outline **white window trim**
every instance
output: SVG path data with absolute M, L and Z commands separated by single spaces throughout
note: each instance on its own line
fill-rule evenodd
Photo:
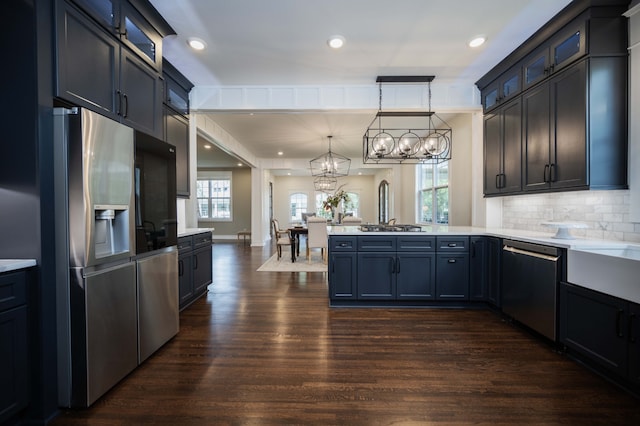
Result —
M 202 171 L 197 171 L 197 180 L 212 179 L 228 179 L 230 182 L 230 193 L 229 218 L 202 218 L 198 216 L 197 220 L 200 222 L 212 223 L 215 222 L 233 222 L 233 212 L 234 196 L 232 172 L 230 171 L 209 171 L 206 170 Z M 197 202 L 197 193 L 196 195 L 196 204 Z

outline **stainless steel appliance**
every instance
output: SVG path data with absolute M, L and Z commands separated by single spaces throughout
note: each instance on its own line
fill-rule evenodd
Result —
M 134 255 L 133 174 L 134 148 L 133 130 L 114 121 L 84 109 L 70 109 L 55 108 L 54 113 L 55 196 L 56 240 L 58 257 L 56 261 L 57 301 L 59 404 L 66 407 L 87 407 L 137 366 L 136 297 L 136 268 L 130 257 Z
M 556 322 L 557 290 L 562 271 L 562 253 L 559 248 L 511 240 L 504 240 L 502 266 L 502 308 L 504 313 L 555 342 L 557 327 Z
M 135 168 L 134 175 L 135 187 L 136 267 L 138 291 L 138 362 L 141 363 L 179 332 L 179 286 L 177 240 L 176 183 L 175 147 L 144 133 L 135 132 Z
M 424 230 L 420 225 L 402 224 L 390 225 L 384 224 L 364 224 L 360 225 L 361 232 L 423 232 Z

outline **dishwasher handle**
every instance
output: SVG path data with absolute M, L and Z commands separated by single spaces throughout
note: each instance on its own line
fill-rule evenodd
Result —
M 507 251 L 515 254 L 519 254 L 532 257 L 555 262 L 559 260 L 560 256 L 552 256 L 544 254 L 517 248 L 506 245 L 503 246 L 503 251 Z

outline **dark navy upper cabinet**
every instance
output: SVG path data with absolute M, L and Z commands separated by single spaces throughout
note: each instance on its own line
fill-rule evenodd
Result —
M 161 138 L 163 134 L 162 108 L 163 84 L 161 76 L 162 62 L 162 36 L 173 31 L 146 1 L 136 0 L 140 7 L 150 15 L 156 25 L 151 25 L 138 9 L 125 0 L 76 0 L 74 4 L 69 0 L 56 0 L 56 63 L 55 96 L 67 102 L 93 110 L 149 134 Z M 157 24 L 161 20 L 165 25 Z
M 627 189 L 627 60 L 627 23 L 622 15 L 629 3 L 623 0 L 613 0 L 605 5 L 594 2 L 573 2 L 564 9 L 477 82 L 485 112 L 485 166 L 484 193 L 488 196 L 522 193 L 593 189 Z M 519 125 L 512 120 L 507 122 L 500 95 L 505 86 L 521 89 L 509 104 L 513 108 L 509 119 L 521 114 Z M 521 152 L 521 160 L 509 160 L 508 172 L 504 158 L 506 146 L 512 153 Z M 521 70 L 521 82 L 519 87 L 514 80 L 509 83 L 508 74 L 513 69 Z M 510 174 L 521 169 L 520 180 Z

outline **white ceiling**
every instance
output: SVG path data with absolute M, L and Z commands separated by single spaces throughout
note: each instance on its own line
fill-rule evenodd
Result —
M 184 0 L 149 0 L 178 33 L 164 39 L 163 56 L 197 86 L 244 86 L 311 85 L 316 86 L 373 85 L 377 75 L 435 75 L 437 79 L 462 82 L 470 86 L 571 1 L 567 0 L 464 0 L 454 1 L 412 0 Z M 209 111 L 210 117 L 257 158 L 277 158 L 276 151 L 284 151 L 283 157 L 293 159 L 310 159 L 327 150 L 327 135 L 334 135 L 332 147 L 335 152 L 351 157 L 362 157 L 362 136 L 375 114 L 375 110 L 354 112 L 236 111 Z M 326 41 L 336 33 L 345 37 L 345 46 L 338 51 L 328 48 Z M 188 37 L 197 37 L 207 42 L 207 49 L 198 53 L 187 46 Z M 487 36 L 487 43 L 478 49 L 468 48 L 468 41 L 478 35 Z

